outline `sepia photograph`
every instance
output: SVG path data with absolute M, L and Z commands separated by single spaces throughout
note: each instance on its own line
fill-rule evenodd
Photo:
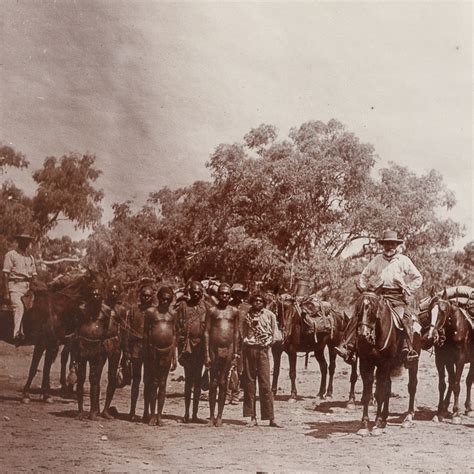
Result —
M 473 2 L 469 0 L 282 0 L 4 0 L 0 1 L 0 401 L 0 472 L 210 472 L 423 473 L 468 472 L 474 469 L 474 410 L 470 392 L 474 381 Z

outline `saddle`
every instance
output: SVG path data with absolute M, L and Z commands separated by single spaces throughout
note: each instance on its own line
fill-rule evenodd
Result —
M 313 334 L 317 343 L 317 334 L 329 334 L 333 335 L 335 327 L 332 305 L 328 302 L 323 301 L 315 297 L 311 296 L 300 303 L 295 303 L 301 318 L 302 328 L 303 334 L 308 335 Z

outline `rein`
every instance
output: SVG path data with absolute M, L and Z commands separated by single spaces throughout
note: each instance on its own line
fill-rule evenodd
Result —
M 390 313 L 390 327 L 384 342 L 381 348 L 377 349 L 379 352 L 384 351 L 387 347 L 394 328 L 393 316 Z M 369 329 L 374 345 L 374 347 L 376 343 L 375 332 L 375 323 L 372 325 L 362 321 L 358 322 L 358 327 L 365 327 Z M 363 296 L 369 298 L 378 300 L 379 296 L 372 292 L 368 292 Z M 380 318 L 377 314 L 375 318 L 380 320 Z M 385 304 L 390 304 L 385 300 L 384 300 Z

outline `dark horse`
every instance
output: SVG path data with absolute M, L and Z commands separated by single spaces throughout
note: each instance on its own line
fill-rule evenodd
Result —
M 332 310 L 333 325 L 332 330 L 327 332 L 309 333 L 303 330 L 302 313 L 303 309 L 290 300 L 279 300 L 269 307 L 276 311 L 279 327 L 282 332 L 283 338 L 282 342 L 273 345 L 272 349 L 274 364 L 272 390 L 276 395 L 282 353 L 287 352 L 290 366 L 289 372 L 291 383 L 291 390 L 290 401 L 297 399 L 296 380 L 296 364 L 298 352 L 308 353 L 312 351 L 320 366 L 321 376 L 320 388 L 317 396 L 321 399 L 333 397 L 333 380 L 336 364 L 336 354 L 335 347 L 340 343 L 347 321 L 345 316 Z M 356 362 L 352 365 L 351 384 L 348 406 L 355 405 L 355 396 L 354 387 L 357 379 Z M 327 380 L 328 366 L 324 351 L 328 346 L 329 356 L 329 380 Z
M 451 395 L 454 394 L 454 400 L 452 416 L 453 422 L 457 424 L 461 423 L 459 408 L 460 382 L 465 363 L 470 363 L 470 369 L 466 381 L 467 392 L 465 408 L 467 413 L 471 413 L 471 388 L 474 378 L 474 352 L 471 325 L 468 320 L 468 316 L 455 300 L 448 300 L 445 291 L 441 297 L 434 297 L 431 301 L 429 309 L 431 324 L 428 338 L 433 341 L 435 349 L 435 361 L 439 378 L 439 399 L 437 413 L 432 421 L 440 421 L 447 416 Z M 446 392 L 445 372 L 448 372 L 448 389 Z
M 42 355 L 45 354 L 41 389 L 42 397 L 45 402 L 51 402 L 50 385 L 50 371 L 59 349 L 59 345 L 64 343 L 66 336 L 73 331 L 74 327 L 73 315 L 87 285 L 92 281 L 93 277 L 90 272 L 57 283 L 50 289 L 35 290 L 32 306 L 26 310 L 22 322 L 26 339 L 23 345 L 33 345 L 34 349 L 27 381 L 23 389 L 22 401 L 26 404 L 29 400 L 29 391 L 33 380 L 37 372 Z M 0 339 L 13 345 L 13 318 L 10 312 L 4 311 L 0 316 Z
M 385 428 L 389 412 L 389 402 L 391 391 L 391 372 L 399 368 L 403 364 L 400 357 L 403 340 L 403 333 L 396 328 L 389 302 L 384 297 L 372 292 L 365 292 L 357 299 L 354 316 L 358 320 L 357 339 L 357 350 L 360 362 L 360 372 L 363 382 L 363 394 L 362 398 L 363 408 L 362 424 L 358 433 L 362 435 L 369 435 L 369 423 L 368 408 L 372 398 L 375 368 L 376 389 L 375 396 L 377 404 L 377 410 L 374 434 L 380 433 L 380 429 Z M 409 399 L 408 413 L 402 426 L 406 427 L 411 426 L 414 415 L 414 405 L 417 383 L 418 362 L 409 367 L 409 381 L 408 385 Z M 414 348 L 419 354 L 421 349 L 420 337 L 414 338 Z

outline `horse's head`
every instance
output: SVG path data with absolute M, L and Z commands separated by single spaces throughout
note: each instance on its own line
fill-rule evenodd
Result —
M 459 342 L 463 339 L 465 334 L 462 328 L 464 322 L 464 317 L 460 308 L 456 303 L 448 299 L 445 290 L 442 296 L 436 296 L 432 298 L 429 305 L 430 327 L 428 334 L 428 339 L 439 346 L 443 345 L 446 339 L 447 333 L 453 342 Z
M 379 316 L 379 310 L 381 301 L 381 297 L 376 294 L 377 293 L 367 291 L 361 294 L 356 303 L 354 316 L 358 319 L 358 336 L 370 345 L 375 345 L 376 339 L 376 326 Z

